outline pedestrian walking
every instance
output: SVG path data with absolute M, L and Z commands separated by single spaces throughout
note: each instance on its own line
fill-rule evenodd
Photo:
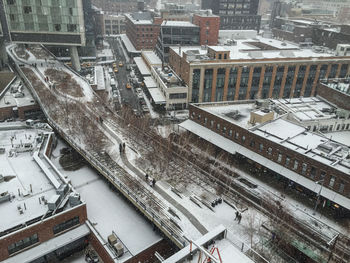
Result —
M 150 179 L 149 184 L 151 188 L 153 185 L 153 179 Z
M 238 220 L 238 224 L 240 224 L 242 217 L 241 213 L 239 213 Z
M 146 172 L 145 177 L 146 181 L 148 181 L 148 177 L 149 177 L 147 173 Z
M 119 144 L 119 150 L 121 154 L 122 152 L 122 144 Z
M 240 212 L 236 211 L 235 216 L 234 222 L 235 221 L 238 219 L 239 213 Z
M 155 186 L 156 180 L 154 178 L 152 181 L 153 188 Z

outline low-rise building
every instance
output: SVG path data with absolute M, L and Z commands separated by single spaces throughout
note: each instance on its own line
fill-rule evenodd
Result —
M 282 99 L 262 101 L 229 102 L 213 103 L 189 104 L 190 119 L 181 124 L 182 127 L 231 154 L 245 158 L 256 164 L 261 169 L 265 171 L 264 176 L 277 176 L 284 178 L 279 182 L 285 185 L 285 189 L 290 186 L 315 198 L 320 194 L 322 203 L 334 211 L 337 216 L 350 215 L 350 184 L 348 178 L 350 172 L 349 151 L 349 146 L 324 136 L 320 131 L 327 130 L 334 130 L 339 126 L 341 130 L 346 131 L 350 130 L 350 115 L 348 111 L 345 118 L 340 118 L 340 110 L 320 97 L 312 97 L 308 98 Z
M 188 102 L 188 87 L 182 83 L 181 79 L 168 67 L 160 68 L 162 67 L 152 66 L 151 69 L 151 74 L 155 85 L 154 89 L 149 88 L 147 83 L 145 83 L 152 98 L 155 103 L 163 106 L 167 110 L 176 110 L 183 109 L 187 108 Z
M 343 79 L 326 79 L 320 80 L 320 81 L 317 87 L 317 95 L 318 95 L 324 98 L 331 103 L 335 104 L 344 109 L 350 111 L 350 104 L 349 106 L 350 98 L 350 80 L 349 78 L 345 78 Z
M 12 75 L 13 79 L 7 84 L 2 90 L 0 86 L 0 121 L 3 121 L 7 119 L 14 119 L 18 118 L 23 120 L 37 117 L 41 111 L 39 106 L 36 102 L 27 88 L 22 84 L 20 80 L 16 80 Z M 1 75 L 7 78 L 3 75 L 11 74 L 13 73 L 2 73 Z
M 174 47 L 170 48 L 169 64 L 177 74 L 189 86 L 189 102 L 208 102 L 251 99 L 258 98 L 293 98 L 302 96 L 307 97 L 314 95 L 319 79 L 330 78 L 343 78 L 349 74 L 350 56 L 337 56 L 335 52 L 324 52 L 324 50 L 310 49 L 301 49 L 298 45 L 258 36 L 256 38 L 231 40 L 227 45 L 218 46 Z
M 85 223 L 87 219 L 86 204 L 80 200 L 80 196 L 70 185 L 57 169 L 53 168 L 48 156 L 51 152 L 56 139 L 53 132 L 48 132 L 49 126 L 42 129 L 24 129 L 5 131 L 1 131 L 0 146 L 1 150 L 0 157 L 0 240 L 0 261 L 5 263 L 26 262 L 45 262 L 49 260 L 61 260 L 78 249 L 83 249 L 87 243 L 90 230 Z

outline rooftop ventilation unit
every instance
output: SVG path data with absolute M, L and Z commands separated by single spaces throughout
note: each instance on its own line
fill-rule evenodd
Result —
M 75 206 L 79 205 L 81 202 L 80 198 L 80 194 L 78 193 L 70 193 L 69 198 L 69 202 L 70 206 L 74 207 Z

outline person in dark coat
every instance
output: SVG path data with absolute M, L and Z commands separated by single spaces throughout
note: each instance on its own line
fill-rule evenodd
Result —
M 240 224 L 242 217 L 241 213 L 239 213 L 238 220 L 238 224 Z
M 238 209 L 235 214 L 235 219 L 233 220 L 237 220 L 239 215 Z

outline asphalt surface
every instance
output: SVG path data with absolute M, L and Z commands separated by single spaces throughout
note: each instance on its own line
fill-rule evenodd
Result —
M 128 89 L 127 90 L 126 85 L 129 81 L 128 82 L 129 76 L 131 71 L 127 70 L 127 64 L 129 64 L 125 57 L 123 50 L 122 52 L 121 42 L 116 38 L 112 39 L 114 40 L 109 40 L 109 42 L 113 49 L 116 59 L 118 67 L 118 73 L 114 73 L 116 82 L 118 82 L 118 84 L 117 89 L 118 89 L 121 96 L 121 102 L 130 106 L 134 109 L 140 110 L 140 106 L 136 95 L 133 88 L 132 89 Z M 119 66 L 119 62 L 120 62 L 124 63 L 122 67 Z

